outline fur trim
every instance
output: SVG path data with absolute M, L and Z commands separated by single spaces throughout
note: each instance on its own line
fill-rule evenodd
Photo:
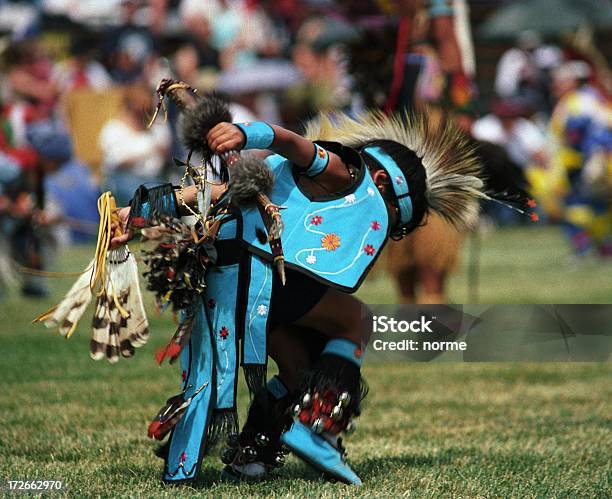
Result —
M 401 144 L 415 152 L 421 160 L 426 171 L 427 183 L 426 197 L 430 208 L 461 231 L 470 228 L 477 222 L 479 208 L 478 199 L 490 199 L 483 189 L 480 165 L 466 138 L 458 128 L 448 120 L 435 125 L 429 120 L 426 113 L 408 113 L 388 116 L 378 111 L 373 111 L 355 119 L 343 114 L 322 115 L 306 124 L 306 137 L 312 140 L 338 141 L 345 145 L 358 148 L 374 140 L 390 140 Z
M 182 131 L 183 141 L 187 149 L 201 154 L 205 158 L 209 158 L 211 154 L 205 138 L 209 131 L 217 124 L 223 122 L 232 122 L 232 118 L 227 101 L 219 95 L 213 93 L 200 99 L 194 107 L 189 107 L 184 110 L 184 118 L 182 124 Z
M 263 194 L 269 197 L 274 183 L 274 174 L 263 160 L 251 154 L 243 153 L 233 167 L 229 181 L 228 187 L 231 198 L 238 206 L 246 207 L 257 205 L 257 194 Z

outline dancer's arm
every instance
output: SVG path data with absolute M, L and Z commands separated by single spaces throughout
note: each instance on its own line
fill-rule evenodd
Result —
M 134 236 L 133 231 L 127 227 L 127 222 L 129 218 L 130 211 L 130 207 L 118 208 L 118 214 L 122 227 L 125 232 L 120 236 L 112 237 L 110 244 L 111 248 L 115 248 L 128 243 Z M 179 216 L 187 216 L 191 214 L 184 206 L 183 202 L 192 208 L 197 207 L 197 187 L 193 185 L 184 188 L 182 192 L 182 200 L 180 191 L 175 191 L 174 195 L 177 196 L 179 211 Z M 212 198 L 213 202 L 220 197 L 227 187 L 226 184 L 212 186 Z M 116 226 L 114 222 L 111 228 L 114 234 Z
M 317 182 L 330 185 L 334 188 L 340 188 L 351 180 L 346 165 L 339 156 L 331 152 L 326 151 L 309 140 L 291 131 L 277 125 L 272 125 L 265 123 L 257 122 L 241 124 L 221 123 L 210 130 L 206 138 L 211 150 L 217 154 L 222 154 L 231 150 L 250 149 L 268 149 L 290 160 L 295 166 L 298 172 L 317 179 Z

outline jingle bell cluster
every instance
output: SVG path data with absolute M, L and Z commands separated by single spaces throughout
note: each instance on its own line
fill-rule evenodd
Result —
M 241 441 L 240 435 L 234 434 L 230 435 L 227 440 L 227 447 L 221 455 L 221 459 L 224 464 L 243 465 L 255 462 L 259 462 L 264 464 L 268 470 L 281 467 L 285 464 L 285 455 L 289 452 L 277 443 L 272 443 L 270 437 L 263 433 L 259 433 L 247 442 Z
M 338 394 L 332 390 L 327 390 L 322 395 L 316 391 L 312 394 L 308 392 L 304 394 L 300 403 L 294 406 L 293 410 L 293 414 L 295 418 L 305 425 L 310 426 L 315 433 L 329 432 L 333 434 L 338 434 L 343 431 L 350 434 L 355 428 L 355 424 L 350 417 L 352 413 L 349 409 L 351 402 L 351 395 L 347 392 L 343 392 Z

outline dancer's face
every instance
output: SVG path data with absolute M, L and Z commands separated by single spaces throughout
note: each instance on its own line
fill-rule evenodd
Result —
M 389 176 L 385 170 L 381 169 L 369 169 L 369 172 L 385 203 L 389 215 L 389 219 L 392 226 L 398 221 L 398 212 L 393 191 L 390 182 Z

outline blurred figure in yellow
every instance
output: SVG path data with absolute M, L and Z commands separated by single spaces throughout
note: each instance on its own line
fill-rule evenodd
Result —
M 553 74 L 553 86 L 558 102 L 554 109 L 549 130 L 551 154 L 550 184 L 558 189 L 563 188 L 563 227 L 576 255 L 581 257 L 596 249 L 602 256 L 612 256 L 612 211 L 611 207 L 612 177 L 611 157 L 612 151 L 612 109 L 609 102 L 596 88 L 589 83 L 592 73 L 590 66 L 585 61 L 569 61 L 558 68 Z

